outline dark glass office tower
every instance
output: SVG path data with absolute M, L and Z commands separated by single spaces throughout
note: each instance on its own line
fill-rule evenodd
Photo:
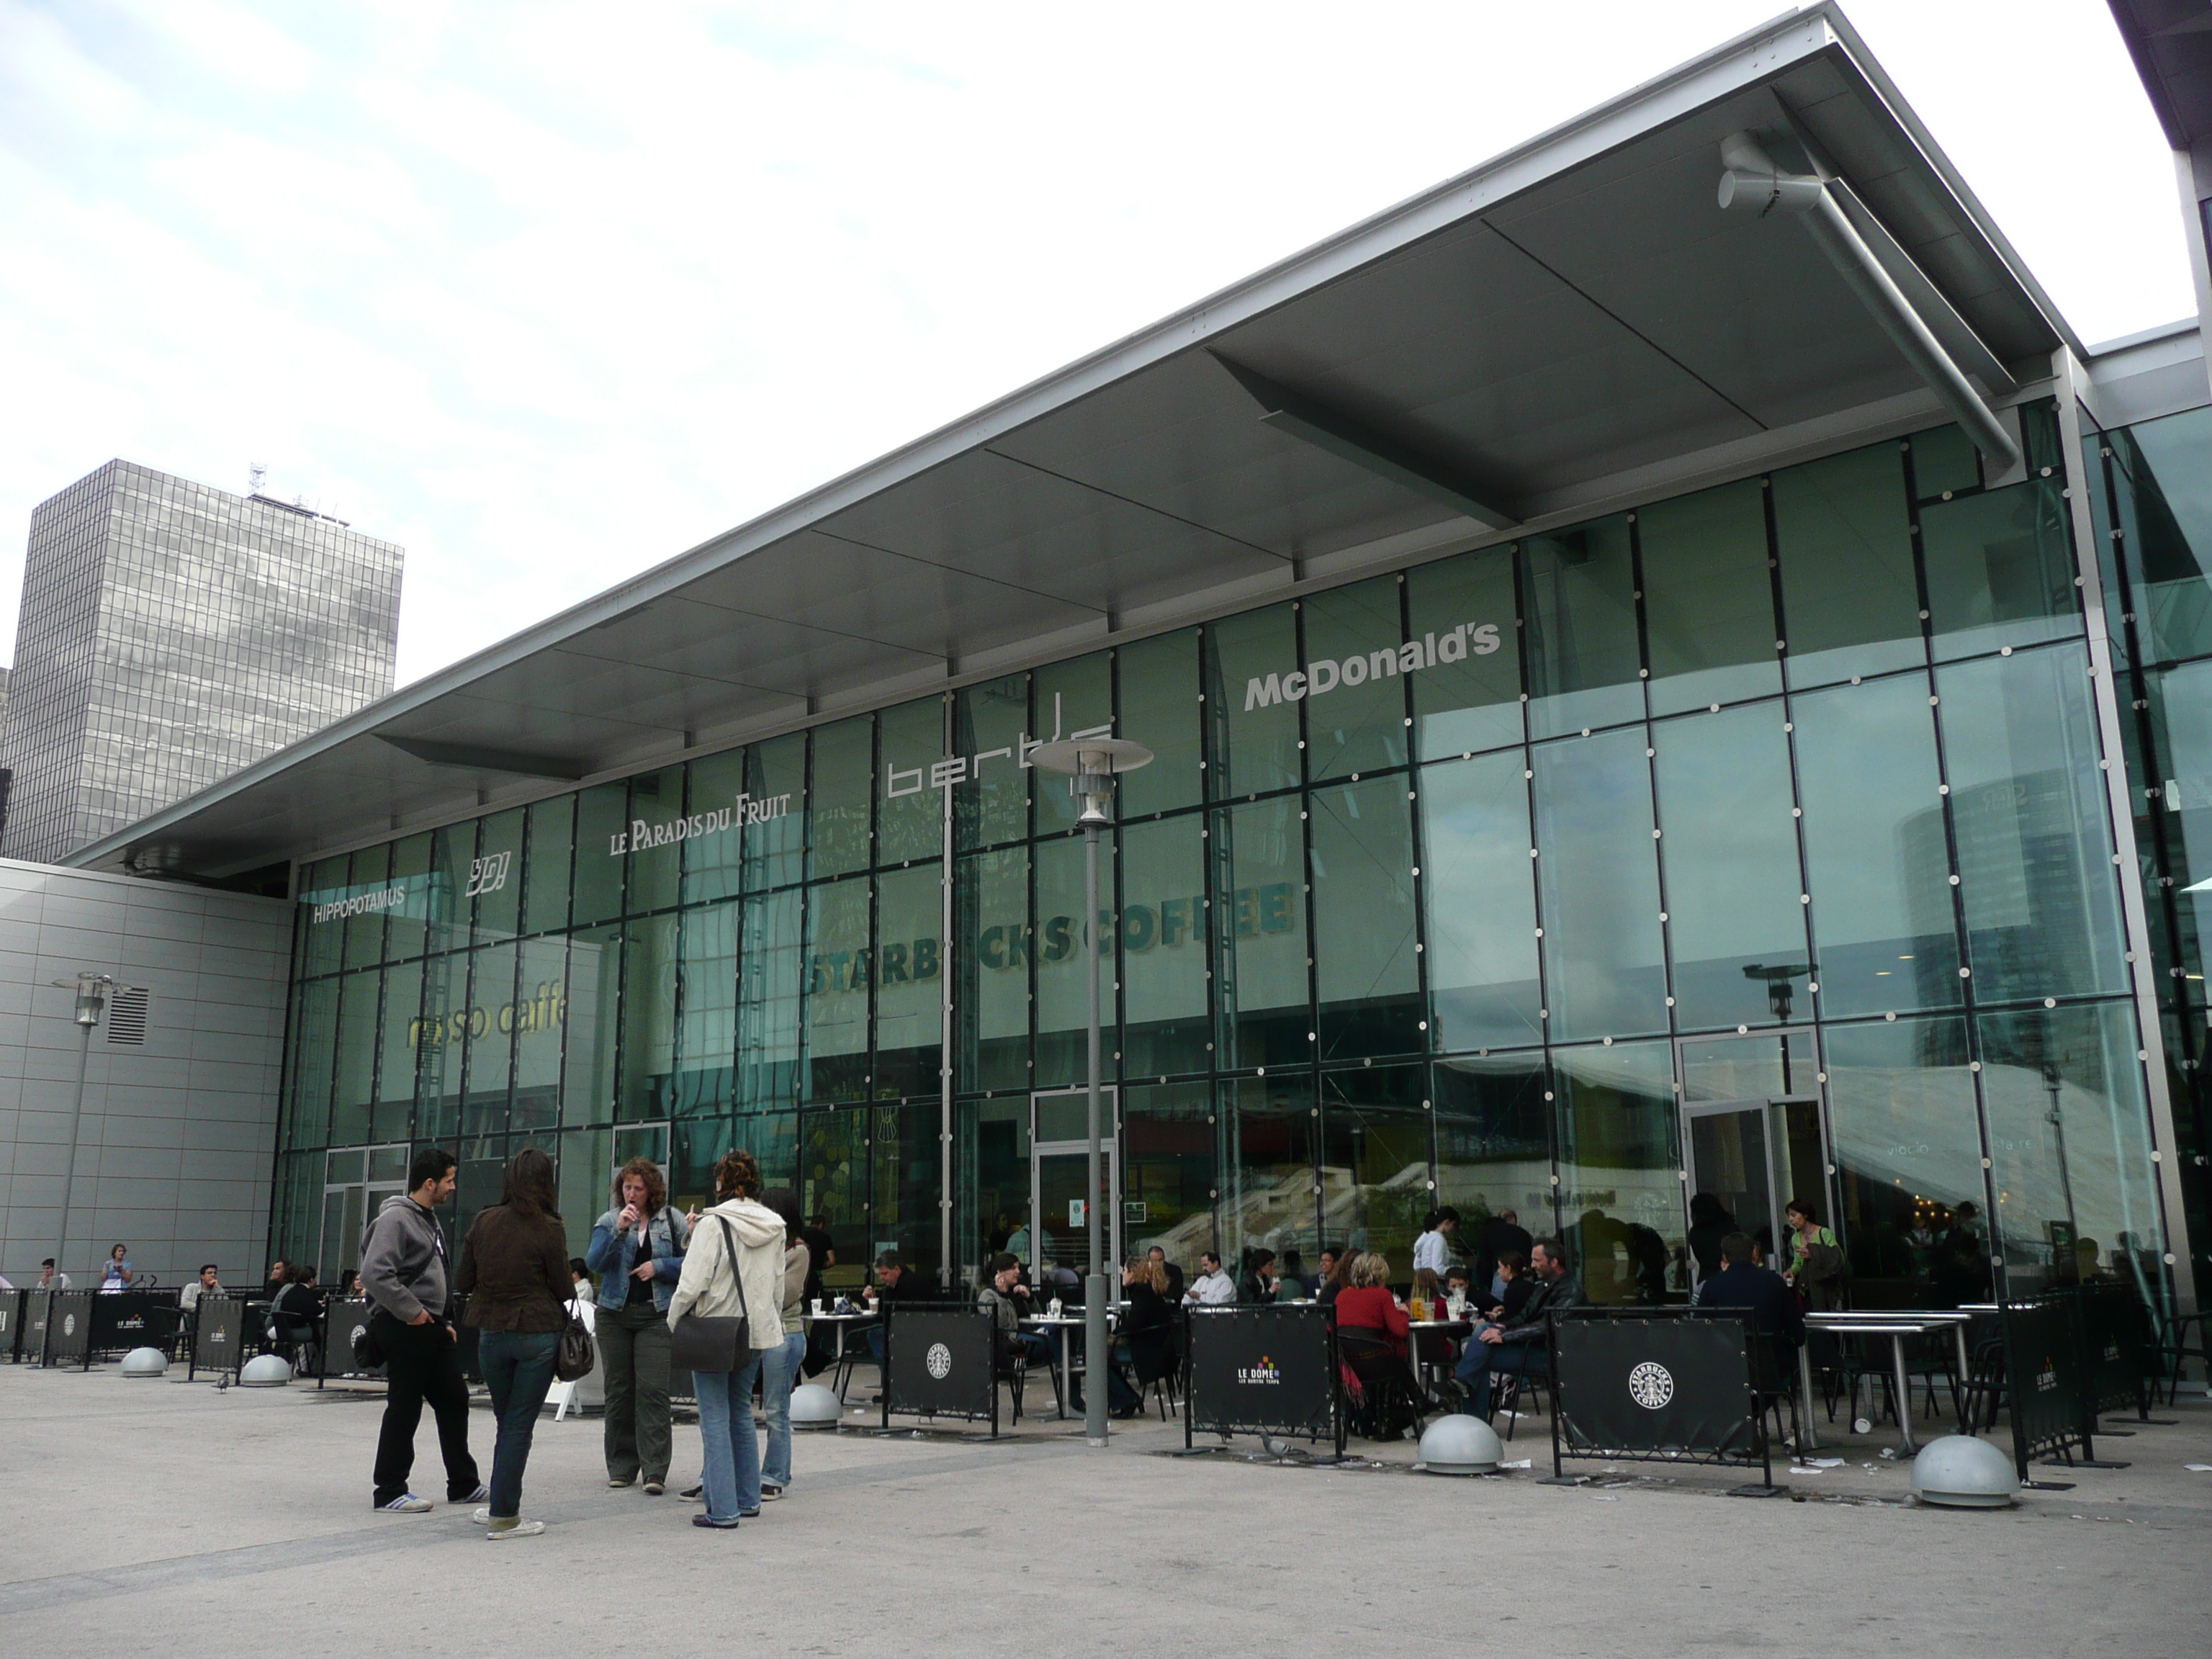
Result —
M 261 496 L 243 497 L 116 459 L 42 503 L 33 514 L 8 723 L 0 753 L 14 778 L 0 853 L 47 863 L 217 781 L 387 693 L 392 688 L 402 548 L 356 532 L 340 520 Z

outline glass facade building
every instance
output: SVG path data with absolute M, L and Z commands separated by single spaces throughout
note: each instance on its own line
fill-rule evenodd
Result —
M 13 779 L 0 848 L 9 857 L 51 862 L 210 786 L 386 694 L 392 689 L 402 550 L 304 507 L 234 495 L 117 459 L 40 504 L 33 514 L 3 754 Z
M 665 1162 L 679 1199 L 703 1197 L 714 1158 L 743 1145 L 827 1222 L 848 1264 L 885 1246 L 951 1275 L 1010 1242 L 1046 1261 L 1077 1250 L 1087 940 L 1099 930 L 1119 1242 L 1196 1252 L 1349 1243 L 1387 1254 L 1402 1277 L 1425 1211 L 1444 1202 L 1565 1237 L 1597 1301 L 1679 1300 L 1691 1284 L 1688 1202 L 1700 1190 L 1756 1210 L 1762 1135 L 1784 1138 L 1772 1177 L 1832 1208 L 1868 1305 L 1948 1304 L 2100 1274 L 2167 1297 L 2166 1240 L 2109 781 L 2069 459 L 2050 400 L 2024 407 L 2025 476 L 1995 488 L 1960 429 L 1944 425 L 1279 600 L 302 864 L 274 1248 L 337 1265 L 417 1144 L 459 1150 L 463 1227 L 521 1145 L 553 1152 L 580 1248 L 617 1163 L 639 1152 Z M 2177 1090 L 2194 1088 L 2206 1009 L 2189 836 L 2212 823 L 2212 704 L 2190 677 L 2212 665 L 2203 413 L 2092 441 L 2105 591 L 2135 696 L 2129 762 L 2150 778 L 2136 834 L 2155 892 Z M 1158 754 L 1121 784 L 1096 918 L 1085 915 L 1082 842 L 1064 783 L 1027 763 L 1038 740 L 1109 731 Z

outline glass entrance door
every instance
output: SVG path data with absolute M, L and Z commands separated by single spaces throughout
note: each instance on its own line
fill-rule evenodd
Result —
M 1718 1236 L 1740 1230 L 1758 1241 L 1771 1267 L 1777 1265 L 1777 1245 L 1784 1230 L 1784 1209 L 1793 1196 L 1809 1194 L 1825 1204 L 1827 1186 L 1819 1101 L 1810 1097 L 1688 1103 L 1683 1107 L 1685 1166 L 1691 1196 L 1690 1240 L 1692 1274 L 1698 1279 L 1717 1267 Z
M 319 1254 L 315 1260 L 321 1284 L 334 1290 L 344 1271 L 357 1267 L 361 1243 L 368 1225 L 387 1197 L 404 1193 L 410 1148 L 404 1143 L 361 1149 L 345 1149 L 327 1153 L 325 1195 Z
M 1049 1291 L 1056 1280 L 1061 1295 L 1066 1294 L 1070 1274 L 1077 1281 L 1094 1269 L 1089 1254 L 1087 1198 L 1087 1091 L 1075 1091 L 1032 1096 L 1031 1200 L 1026 1254 L 1017 1249 L 1030 1269 L 1031 1283 Z M 1105 1259 L 1097 1270 L 1108 1271 L 1122 1258 L 1123 1238 L 1118 1101 L 1115 1090 L 1101 1091 L 1101 1179 L 1097 1200 L 1103 1204 L 1102 1245 Z

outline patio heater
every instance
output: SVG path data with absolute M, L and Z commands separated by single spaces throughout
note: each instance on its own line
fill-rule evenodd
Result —
M 1155 758 L 1152 750 L 1135 742 L 1108 737 L 1086 737 L 1041 745 L 1029 755 L 1032 763 L 1043 769 L 1068 775 L 1085 839 L 1085 934 L 1089 941 L 1088 1012 L 1087 1184 L 1085 1206 L 1090 1269 L 1085 1285 L 1086 1438 L 1092 1448 L 1107 1444 L 1109 1419 L 1106 1380 L 1109 1355 L 1107 1309 L 1111 1291 L 1105 1263 L 1099 1200 L 1102 1172 L 1100 973 L 1103 949 L 1098 888 L 1099 829 L 1109 823 L 1115 775 L 1143 767 Z

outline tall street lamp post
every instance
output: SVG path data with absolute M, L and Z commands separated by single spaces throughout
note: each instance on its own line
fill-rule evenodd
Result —
M 1111 1294 L 1103 1253 L 1102 1221 L 1101 1018 L 1099 983 L 1103 955 L 1097 870 L 1099 830 L 1109 823 L 1115 776 L 1149 763 L 1155 757 L 1148 748 L 1127 739 L 1094 737 L 1057 741 L 1032 750 L 1030 760 L 1043 769 L 1069 775 L 1071 794 L 1078 803 L 1085 840 L 1086 903 L 1085 932 L 1090 942 L 1088 1005 L 1087 1193 L 1085 1206 L 1090 1269 L 1085 1288 L 1086 1437 L 1091 1447 L 1104 1447 L 1109 1431 L 1107 1374 L 1110 1360 L 1107 1310 Z
M 81 1031 L 81 1046 L 76 1076 L 59 1234 L 57 1243 L 55 1272 L 58 1279 L 65 1271 L 67 1238 L 74 1193 L 74 1185 L 92 1032 L 98 1024 L 109 993 L 122 988 L 111 975 L 81 970 L 74 979 L 52 981 L 54 986 L 76 991 L 74 1018 Z

